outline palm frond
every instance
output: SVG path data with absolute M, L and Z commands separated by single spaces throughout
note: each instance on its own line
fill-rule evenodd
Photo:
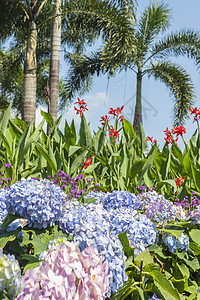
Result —
M 193 105 L 194 101 L 194 87 L 191 80 L 190 76 L 186 73 L 185 69 L 176 64 L 172 64 L 171 62 L 162 62 L 153 64 L 145 71 L 149 76 L 153 75 L 155 79 L 159 79 L 160 81 L 164 83 L 171 93 L 174 99 L 174 104 L 173 115 L 174 125 L 184 125 L 185 120 L 189 118 L 189 107 Z
M 172 56 L 186 56 L 195 60 L 198 65 L 200 61 L 200 35 L 199 31 L 194 31 L 190 29 L 187 30 L 182 30 L 178 32 L 172 33 L 168 35 L 154 45 L 151 52 L 150 57 L 165 59 Z
M 90 55 L 91 56 L 81 55 L 77 53 L 73 54 L 68 53 L 65 57 L 70 63 L 70 66 L 67 78 L 63 84 L 66 90 L 66 93 L 67 97 L 64 102 L 61 98 L 60 109 L 63 109 L 65 105 L 66 101 L 70 101 L 75 98 L 77 92 L 81 95 L 90 90 L 93 82 L 93 78 L 94 74 L 99 75 L 102 71 L 100 65 L 101 67 L 100 58 L 100 53 L 96 52 L 95 52 Z
M 120 41 L 123 37 L 125 43 L 130 44 L 130 39 L 133 34 L 134 27 L 132 22 L 127 16 L 125 11 L 118 8 L 117 3 L 115 6 L 108 1 L 92 0 L 87 1 L 81 0 L 83 1 L 68 1 L 68 7 L 64 7 L 65 13 L 65 21 L 63 25 L 64 30 L 62 37 L 62 42 L 66 42 L 68 46 L 73 46 L 80 43 L 80 41 L 85 41 L 85 45 L 89 44 L 89 45 L 93 44 L 95 40 L 101 36 L 103 40 L 111 40 L 119 46 L 118 36 L 121 36 Z
M 138 28 L 136 33 L 136 37 L 138 40 L 138 47 L 145 51 L 146 48 L 150 45 L 157 35 L 164 31 L 170 26 L 171 12 L 167 4 L 162 3 L 162 4 L 156 3 L 158 2 L 153 2 L 144 10 L 138 23 Z

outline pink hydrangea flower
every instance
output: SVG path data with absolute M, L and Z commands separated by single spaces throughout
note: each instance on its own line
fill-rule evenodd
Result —
M 53 245 L 48 251 L 46 256 L 37 268 L 33 269 L 27 270 L 22 280 L 20 292 L 16 299 L 19 300 L 39 299 L 66 300 L 80 300 L 91 299 L 100 300 L 105 298 L 109 288 L 108 271 L 108 264 L 104 257 L 98 255 L 97 249 L 92 246 L 87 247 L 81 253 L 77 243 L 65 241 L 61 245 L 57 246 Z

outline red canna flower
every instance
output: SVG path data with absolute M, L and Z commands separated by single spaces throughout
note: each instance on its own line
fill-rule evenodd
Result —
M 178 178 L 174 179 L 176 183 L 176 185 L 177 187 L 182 185 L 183 180 L 184 182 L 185 177 L 185 176 L 181 178 Z
M 74 106 L 75 111 L 76 109 L 76 114 L 80 114 L 80 118 L 82 116 L 82 112 L 89 109 L 86 108 L 87 105 L 85 101 L 84 100 L 80 100 L 80 98 L 76 98 L 79 100 L 73 104 L 78 104 L 79 105 L 79 109 Z
M 120 114 L 119 119 L 122 123 L 124 121 L 124 117 L 125 116 L 121 115 Z
M 111 126 L 111 128 L 109 130 L 110 134 L 109 132 L 109 137 L 111 137 L 118 138 L 118 142 L 119 140 L 119 132 L 116 130 Z
M 104 116 L 102 116 L 100 121 L 98 122 L 101 122 L 102 125 L 106 125 L 105 124 L 107 125 L 109 120 L 108 121 L 108 116 L 106 115 Z
M 117 115 L 121 114 L 124 107 L 123 105 L 120 109 L 120 107 L 117 107 L 116 111 Z
M 182 136 L 185 132 L 186 134 L 186 128 L 183 126 L 177 126 L 175 127 L 171 130 L 173 134 L 176 134 L 177 138 L 180 134 Z
M 90 165 L 92 165 L 92 161 L 93 157 L 90 158 L 85 161 L 85 163 L 83 160 L 84 167 L 83 165 L 83 169 L 85 169 Z
M 114 116 L 117 116 L 117 109 L 110 108 L 110 111 L 107 113 L 112 115 Z
M 153 142 L 153 137 L 151 137 L 147 136 L 147 139 L 144 141 L 148 141 Z
M 79 106 L 83 105 L 87 105 L 85 101 L 83 100 L 79 100 L 81 99 L 77 97 L 78 101 L 73 104 L 78 104 Z
M 196 108 L 193 108 L 189 107 L 190 111 L 191 111 L 191 115 L 194 114 L 194 118 L 193 122 L 195 121 L 199 122 L 198 121 L 200 118 L 200 110 L 198 110 L 196 106 Z

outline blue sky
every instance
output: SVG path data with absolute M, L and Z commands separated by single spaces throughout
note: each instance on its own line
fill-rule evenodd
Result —
M 128 70 L 127 73 L 123 72 L 115 77 L 110 79 L 108 84 L 108 79 L 106 75 L 96 78 L 95 77 L 93 88 L 81 98 L 87 102 L 88 106 L 88 112 L 85 113 L 87 119 L 90 124 L 90 128 L 96 131 L 99 124 L 100 117 L 108 113 L 110 107 L 115 108 L 119 106 L 125 105 L 124 112 L 124 116 L 131 122 L 133 121 L 133 117 L 135 101 L 136 83 L 136 78 L 134 73 Z M 158 81 L 144 77 L 142 85 L 143 104 L 143 125 L 146 136 L 151 136 L 158 140 L 158 144 L 162 147 L 164 143 L 164 135 L 163 131 L 167 127 L 172 128 L 173 101 L 168 92 L 164 84 Z M 163 2 L 168 3 L 172 11 L 172 17 L 171 26 L 167 32 L 171 32 L 185 28 L 191 28 L 196 30 L 200 30 L 199 18 L 200 4 L 200 0 L 191 0 L 188 6 L 188 0 L 169 0 Z M 195 106 L 200 107 L 199 94 L 200 96 L 200 75 L 195 66 L 193 61 L 186 58 L 176 59 L 172 58 L 172 61 L 181 64 L 191 76 L 195 86 L 196 96 Z M 74 118 L 78 128 L 81 119 L 76 115 L 72 105 L 65 111 L 61 125 L 62 127 L 66 118 L 69 123 Z M 188 140 L 194 132 L 196 128 L 196 124 L 193 123 L 193 118 L 191 118 L 185 124 L 187 132 L 184 139 Z M 140 12 L 151 2 L 138 0 L 138 8 L 137 17 L 139 17 Z M 65 76 L 68 65 L 61 59 L 61 76 Z

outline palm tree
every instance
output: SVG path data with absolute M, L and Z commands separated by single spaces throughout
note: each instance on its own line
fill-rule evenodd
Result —
M 61 38 L 61 7 L 62 1 L 60 0 L 56 0 L 55 5 L 53 22 L 52 31 L 51 48 L 50 69 L 50 95 L 49 112 L 51 115 L 54 121 L 55 122 L 57 118 L 58 105 L 59 91 L 59 82 L 60 60 Z
M 158 36 L 166 31 L 170 25 L 171 12 L 167 4 L 153 2 L 143 12 L 138 22 L 133 23 L 134 17 L 131 11 L 126 12 L 127 26 L 126 30 L 131 36 L 128 41 L 123 39 L 123 34 L 118 32 L 116 27 L 113 32 L 120 39 L 121 49 L 118 47 L 116 52 L 115 40 L 105 39 L 102 47 L 90 55 L 70 55 L 69 59 L 71 63 L 71 67 L 69 77 L 69 90 L 73 91 L 74 89 L 79 90 L 89 81 L 94 74 L 107 73 L 112 76 L 118 71 L 130 69 L 136 74 L 137 78 L 135 111 L 133 125 L 136 132 L 138 131 L 139 125 L 142 120 L 142 79 L 144 75 L 152 76 L 165 84 L 175 99 L 174 110 L 174 124 L 181 125 L 188 117 L 188 108 L 192 105 L 194 97 L 194 89 L 190 77 L 182 67 L 168 60 L 169 57 L 184 55 L 195 60 L 199 63 L 200 38 L 199 33 L 191 30 L 182 30 L 178 32 L 172 33 L 158 40 Z
M 36 57 L 37 41 L 38 29 L 37 31 L 38 21 L 39 15 L 40 15 L 44 6 L 47 2 L 47 0 L 15 0 L 11 1 L 5 0 L 1 0 L 1 8 L 4 12 L 6 16 L 2 18 L 0 22 L 2 26 L 0 32 L 1 40 L 4 41 L 8 37 L 12 37 L 14 38 L 12 50 L 15 50 L 15 54 L 17 54 L 17 60 L 20 56 L 23 60 L 24 64 L 23 88 L 22 91 L 22 117 L 24 121 L 28 124 L 35 119 L 35 111 L 37 82 L 37 62 Z M 19 51 L 20 48 L 25 50 Z M 3 31 L 5 27 L 5 34 Z M 4 24 L 3 20 L 6 21 Z

